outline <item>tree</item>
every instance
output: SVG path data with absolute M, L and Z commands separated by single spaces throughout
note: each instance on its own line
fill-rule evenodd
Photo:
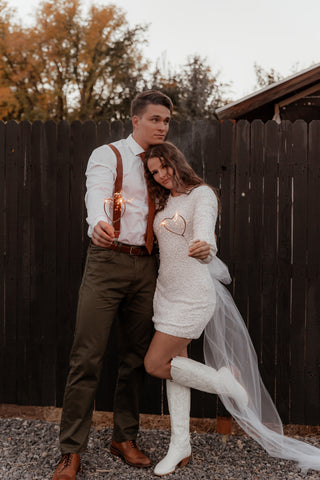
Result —
M 72 120 L 79 119 L 83 120 L 118 119 L 123 121 L 129 118 L 131 101 L 137 92 L 152 86 L 162 90 L 172 98 L 175 105 L 175 115 L 177 119 L 191 119 L 214 116 L 214 109 L 224 103 L 225 89 L 228 85 L 218 81 L 219 73 L 214 74 L 204 59 L 196 55 L 188 60 L 180 73 L 171 73 L 157 67 L 150 81 L 146 79 L 147 66 L 143 59 L 140 48 L 144 41 L 146 27 L 140 25 L 130 28 L 122 10 L 112 4 L 105 6 L 93 5 L 84 16 L 80 0 L 43 0 L 35 14 L 33 27 L 24 27 L 16 20 L 17 16 L 13 9 L 9 9 L 6 0 L 0 0 L 0 115 L 3 120 L 13 119 L 30 121 L 52 119 L 58 121 L 63 119 Z
M 31 68 L 27 68 L 28 60 L 32 60 L 29 55 L 25 53 L 23 35 L 20 25 L 15 22 L 15 13 L 14 9 L 9 9 L 6 1 L 1 0 L 0 3 L 0 96 L 0 106 L 2 119 L 17 118 L 23 110 L 28 108 L 28 104 L 33 101 L 30 99 L 31 93 L 26 87 L 28 81 L 28 77 L 32 77 Z
M 197 55 L 189 58 L 182 73 L 181 80 L 181 92 L 180 107 L 181 115 L 186 118 L 193 119 L 207 117 L 213 117 L 216 109 L 224 104 L 223 98 L 225 90 L 228 85 L 218 81 L 219 73 L 213 74 L 210 66 L 206 65 L 206 60 Z
M 35 25 L 31 28 L 25 28 L 13 22 L 13 16 L 4 1 L 1 1 L 0 75 L 0 102 L 1 100 L 1 88 L 8 88 L 11 93 L 10 109 L 0 105 L 0 112 L 3 119 L 10 114 L 12 118 L 30 120 L 52 118 L 56 120 L 69 119 L 98 119 L 107 114 L 109 118 L 124 118 L 129 115 L 128 105 L 139 87 L 146 66 L 143 62 L 139 47 L 146 28 L 142 26 L 129 27 L 122 11 L 114 5 L 100 7 L 92 6 L 86 16 L 82 14 L 80 0 L 47 0 L 42 3 L 35 16 Z
M 159 88 L 171 97 L 175 106 L 175 115 L 177 119 L 182 120 L 187 119 L 212 118 L 216 109 L 225 103 L 226 90 L 229 84 L 223 83 L 218 80 L 219 72 L 214 75 L 211 69 L 206 63 L 206 60 L 195 54 L 193 57 L 189 57 L 181 72 L 179 73 L 172 73 L 168 71 L 167 76 L 162 75 L 158 66 L 153 74 L 153 88 Z
M 269 70 L 264 69 L 263 67 L 259 65 L 255 62 L 254 65 L 254 69 L 255 71 L 257 84 L 259 88 L 263 88 L 277 82 L 283 78 L 279 72 L 272 68 Z

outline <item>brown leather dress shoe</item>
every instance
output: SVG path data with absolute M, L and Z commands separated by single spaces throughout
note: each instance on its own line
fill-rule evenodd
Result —
M 111 453 L 124 459 L 126 463 L 132 466 L 139 467 L 150 467 L 151 463 L 150 459 L 143 453 L 141 451 L 138 447 L 135 441 L 131 440 L 130 441 L 118 442 L 112 441 L 110 449 Z
M 77 472 L 80 470 L 80 458 L 79 454 L 74 454 L 70 453 L 62 456 L 61 460 L 56 469 L 52 478 L 52 480 L 75 480 Z

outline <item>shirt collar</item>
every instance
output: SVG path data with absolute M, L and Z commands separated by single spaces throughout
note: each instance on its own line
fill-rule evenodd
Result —
M 130 134 L 126 139 L 126 141 L 129 147 L 133 154 L 137 156 L 144 152 L 144 150 L 133 138 L 132 134 Z

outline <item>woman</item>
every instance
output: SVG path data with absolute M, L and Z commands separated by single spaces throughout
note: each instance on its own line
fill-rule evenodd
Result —
M 215 256 L 217 251 L 214 232 L 218 211 L 218 201 L 214 190 L 198 177 L 186 161 L 182 153 L 172 143 L 166 142 L 160 145 L 152 147 L 146 152 L 145 163 L 146 175 L 150 196 L 155 201 L 157 210 L 154 222 L 154 231 L 158 239 L 160 255 L 160 265 L 154 301 L 154 323 L 156 331 L 145 358 L 145 368 L 149 374 L 167 380 L 167 393 L 171 424 L 171 436 L 168 454 L 155 467 L 155 475 L 171 474 L 176 468 L 187 464 L 191 454 L 189 433 L 190 387 L 211 393 L 217 393 L 226 407 L 246 432 L 260 443 L 271 455 L 299 461 L 302 468 L 315 468 L 320 470 L 320 450 L 304 443 L 283 436 L 281 421 L 269 395 L 264 386 L 258 371 L 256 356 L 244 323 L 228 291 L 220 282 L 229 283 L 230 279 L 227 269 Z M 200 336 L 205 328 L 204 349 L 205 365 L 187 358 L 187 346 L 191 340 Z

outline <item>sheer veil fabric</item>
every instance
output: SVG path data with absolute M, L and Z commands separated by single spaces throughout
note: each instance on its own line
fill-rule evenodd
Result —
M 282 423 L 275 406 L 262 381 L 258 368 L 257 357 L 247 329 L 230 293 L 224 285 L 230 283 L 231 279 L 226 265 L 216 256 L 208 266 L 216 291 L 216 306 L 213 316 L 205 328 L 204 339 L 204 356 L 206 364 L 216 369 L 226 366 L 232 371 L 237 379 L 244 387 L 248 393 L 249 401 L 248 407 L 242 410 L 231 399 L 224 395 L 218 395 L 225 407 L 247 434 L 257 441 L 271 456 L 299 462 L 299 467 L 304 471 L 311 469 L 320 470 L 320 449 L 303 442 L 283 435 Z

